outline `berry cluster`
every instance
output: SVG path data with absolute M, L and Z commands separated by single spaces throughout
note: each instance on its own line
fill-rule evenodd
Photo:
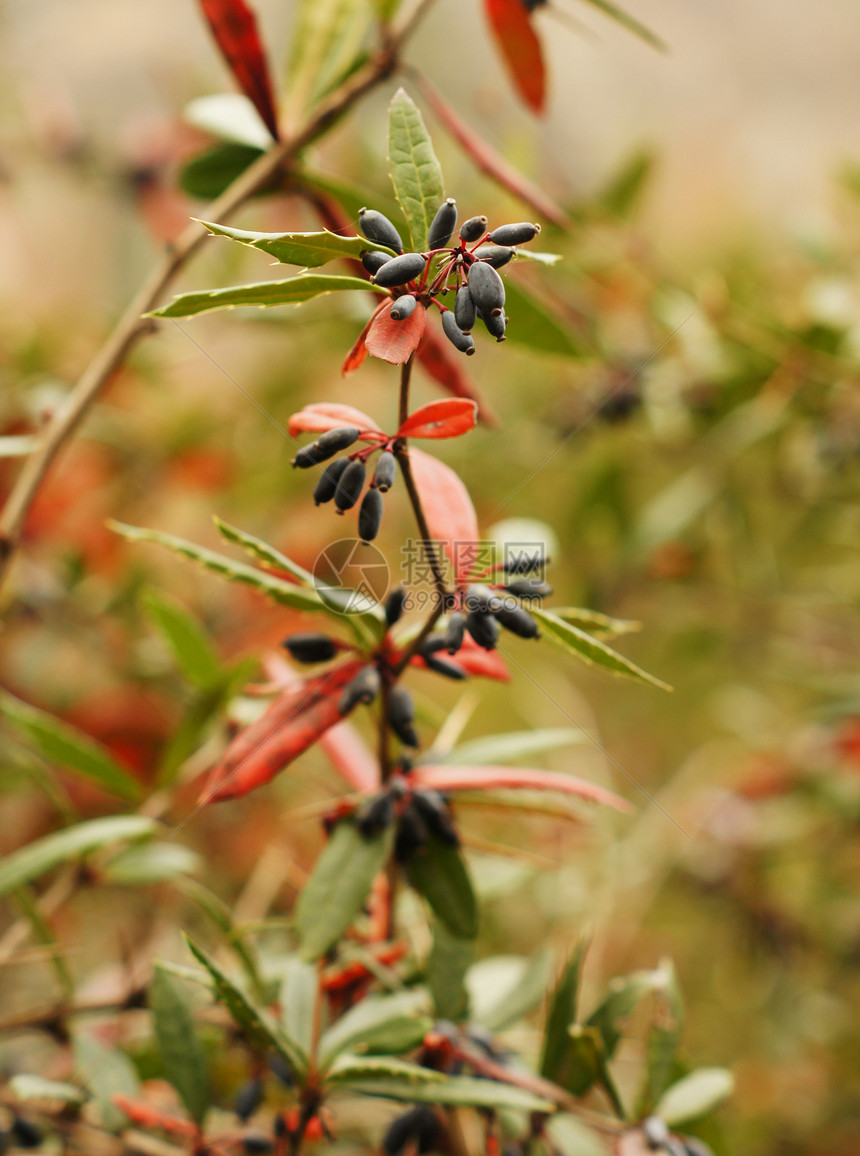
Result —
M 365 804 L 357 816 L 356 825 L 362 835 L 369 840 L 396 822 L 394 857 L 399 864 L 406 864 L 426 845 L 431 836 L 450 846 L 458 847 L 460 842 L 446 798 L 437 791 L 429 789 L 412 789 L 409 783 L 409 764 L 403 762 L 401 769 L 403 773 L 393 778 L 386 789 Z
M 471 332 L 478 318 L 497 341 L 504 340 L 508 318 L 504 314 L 505 286 L 497 271 L 514 257 L 516 246 L 532 241 L 540 232 L 540 225 L 524 222 L 506 224 L 488 232 L 486 215 L 471 217 L 460 226 L 457 245 L 449 245 L 457 223 L 457 208 L 454 199 L 449 198 L 438 209 L 430 226 L 427 252 L 405 252 L 401 238 L 392 223 L 378 211 L 363 208 L 359 215 L 359 228 L 367 239 L 394 250 L 394 257 L 378 251 L 365 251 L 360 256 L 373 284 L 392 290 L 391 320 L 404 321 L 414 313 L 416 306 L 433 304 L 440 310 L 443 332 L 457 349 L 469 355 L 476 351 Z M 452 291 L 455 295 L 453 310 L 437 299 Z
M 320 435 L 316 441 L 302 448 L 291 461 L 294 468 L 309 468 L 318 465 L 351 446 L 361 437 L 366 440 L 372 439 L 375 443 L 356 451 L 347 457 L 339 458 L 329 464 L 321 476 L 314 490 L 314 501 L 317 506 L 333 500 L 338 514 L 342 514 L 356 505 L 364 489 L 367 476 L 367 459 L 376 452 L 381 451 L 370 485 L 360 505 L 358 524 L 359 537 L 365 542 L 372 541 L 379 533 L 383 512 L 382 495 L 393 486 L 397 471 L 396 460 L 390 447 L 394 440 L 373 431 L 362 431 L 352 426 L 333 429 Z

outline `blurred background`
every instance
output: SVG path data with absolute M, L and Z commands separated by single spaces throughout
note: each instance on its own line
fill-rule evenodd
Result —
M 540 245 L 566 258 L 552 269 L 516 268 L 575 333 L 582 355 L 565 358 L 483 341 L 467 369 L 501 422 L 438 450 L 465 478 L 484 528 L 511 516 L 547 522 L 560 542 L 549 575 L 558 605 L 582 605 L 644 624 L 617 648 L 676 688 L 672 694 L 613 679 L 523 641 L 509 642 L 514 688 L 475 683 L 466 694 L 426 674 L 412 676 L 427 745 L 455 704 L 466 736 L 536 727 L 582 727 L 574 743 L 540 763 L 611 784 L 636 806 L 632 818 L 582 826 L 463 811 L 476 877 L 489 902 L 480 951 L 530 954 L 545 941 L 567 951 L 585 925 L 595 934 L 587 977 L 596 989 L 612 974 L 674 958 L 687 1001 L 686 1058 L 733 1068 L 738 1089 L 708 1139 L 720 1153 L 846 1156 L 860 1147 L 860 853 L 860 643 L 857 486 L 860 449 L 860 108 L 854 95 L 860 54 L 860 8 L 846 0 L 813 3 L 639 1 L 634 13 L 668 43 L 661 55 L 575 0 L 554 0 L 534 17 L 550 63 L 549 112 L 539 123 L 513 97 L 477 5 L 440 0 L 407 53 L 465 119 L 569 211 L 571 230 L 544 229 Z M 221 724 L 201 710 L 146 613 L 146 592 L 163 591 L 203 622 L 223 662 L 258 659 L 304 620 L 146 546 L 126 544 L 104 525 L 107 518 L 160 528 L 217 548 L 212 513 L 265 538 L 306 566 L 345 525 L 311 506 L 306 479 L 290 470 L 291 447 L 248 395 L 280 423 L 309 400 L 349 401 L 389 426 L 396 412 L 394 370 L 373 360 L 345 381 L 338 367 L 366 318 L 365 304 L 325 301 L 296 310 L 225 314 L 162 326 L 140 345 L 42 488 L 4 602 L 0 678 L 10 692 L 97 737 L 146 784 L 155 782 L 177 730 L 196 711 L 201 746 Z M 0 438 L 28 437 L 59 404 L 171 236 L 207 204 L 177 189 L 177 171 L 208 139 L 181 119 L 187 101 L 232 87 L 194 5 L 5 0 L 0 6 Z M 312 808 L 341 789 L 322 754 L 314 752 L 260 795 L 194 815 L 181 831 L 208 886 L 230 904 L 274 870 L 273 909 L 287 910 L 321 840 Z M 97 979 L 127 951 L 181 955 L 177 929 L 200 918 L 181 889 L 114 886 L 82 893 L 56 917 L 77 976 Z M 76 815 L 110 814 L 114 800 L 46 768 L 11 730 L 4 734 L 2 853 Z M 314 167 L 386 202 L 385 112 L 394 84 L 374 96 L 314 151 Z M 447 188 L 465 216 L 484 211 L 493 223 L 533 215 L 478 172 L 428 113 Z M 175 286 L 201 288 L 272 276 L 266 256 L 211 242 Z M 319 227 L 304 205 L 279 196 L 250 203 L 231 223 L 267 230 Z M 0 1001 L 6 1013 L 50 998 L 51 971 L 8 963 Z M 275 70 L 289 53 L 292 4 L 261 0 L 256 4 Z M 403 492 L 391 492 L 379 546 L 393 557 L 411 526 Z M 165 817 L 177 825 L 192 813 L 194 795 L 176 791 Z M 0 457 L 0 491 L 7 492 L 21 462 Z M 439 396 L 432 381 L 418 377 L 417 400 Z

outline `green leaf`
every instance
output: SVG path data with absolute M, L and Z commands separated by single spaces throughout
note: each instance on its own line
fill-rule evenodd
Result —
M 506 281 L 506 300 L 505 309 L 511 319 L 506 331 L 506 337 L 513 343 L 525 345 L 534 351 L 575 358 L 587 357 L 590 351 L 573 332 L 571 326 L 563 321 L 549 304 L 545 303 L 511 276 Z
M 31 882 L 64 863 L 69 862 L 111 844 L 153 837 L 162 827 L 155 819 L 138 815 L 118 815 L 87 821 L 61 830 L 38 839 L 0 860 L 0 896 L 4 896 L 22 886 Z
M 354 68 L 356 60 L 360 58 L 364 41 L 372 19 L 372 12 L 365 0 L 302 0 L 294 23 L 289 68 L 288 66 L 290 104 L 297 110 L 306 110 L 315 104 Z
M 285 555 L 260 539 L 214 516 L 213 520 L 219 533 L 226 541 L 239 546 L 252 556 L 268 566 L 286 571 L 303 585 L 313 588 L 315 583 L 313 574 L 294 562 Z
M 222 969 L 208 953 L 186 936 L 186 940 L 192 953 L 211 975 L 214 982 L 217 996 L 224 1004 L 250 1044 L 263 1052 L 274 1050 L 286 1063 L 298 1081 L 302 1080 L 307 1070 L 308 1060 L 304 1051 L 269 1014 L 266 1010 L 255 1004 L 250 998 Z
M 590 942 L 583 936 L 561 973 L 552 995 L 546 1019 L 539 1071 L 542 1076 L 565 1087 L 565 1070 L 570 1057 L 570 1049 L 568 1029 L 576 1021 L 579 992 L 583 964 Z
M 683 1027 L 684 1017 L 683 999 L 674 966 L 670 960 L 663 960 L 657 970 L 664 977 L 662 985 L 655 986 L 656 1006 L 646 1041 L 646 1053 L 647 1065 L 645 1082 L 643 1090 L 640 1115 L 646 1115 L 651 1112 L 655 1103 L 665 1090 L 674 1074 L 675 1059 Z
M 478 910 L 473 887 L 463 858 L 458 848 L 447 845 L 431 834 L 426 845 L 415 853 L 407 866 L 407 875 L 411 886 L 425 898 L 437 917 L 454 937 L 467 940 L 476 938 L 478 927 Z
M 611 1059 L 622 1036 L 624 1021 L 643 998 L 651 992 L 665 992 L 668 979 L 668 972 L 662 967 L 649 971 L 645 970 L 637 971 L 610 981 L 608 994 L 587 1020 L 587 1024 L 600 1030 L 604 1043 L 607 1059 Z
M 261 282 L 212 290 L 187 293 L 176 296 L 170 304 L 152 312 L 146 316 L 171 318 L 190 316 L 211 310 L 244 306 L 269 307 L 298 304 L 335 291 L 375 290 L 387 294 L 387 290 L 378 289 L 366 280 L 351 276 L 327 274 L 303 274 L 285 280 Z
M 455 1107 L 472 1107 L 552 1114 L 556 1108 L 554 1103 L 514 1085 L 464 1076 L 455 1076 L 431 1082 L 414 1083 L 407 1080 L 389 1079 L 364 1080 L 358 1078 L 348 1081 L 352 1090 L 367 1094 L 400 1101 L 437 1104 Z
M 551 957 L 548 950 L 544 949 L 528 962 L 519 979 L 485 1011 L 480 1015 L 480 1022 L 491 1031 L 501 1031 L 513 1025 L 542 1004 L 550 978 Z
M 327 230 L 302 233 L 269 233 L 251 232 L 202 221 L 201 222 L 212 234 L 222 236 L 270 254 L 282 263 L 313 267 L 321 266 L 332 260 L 347 257 L 358 259 L 361 252 L 368 250 L 376 250 L 393 255 L 393 250 L 370 241 L 360 236 L 341 236 Z M 366 288 L 371 286 L 364 282 Z
M 568 1030 L 569 1038 L 569 1048 L 565 1066 L 565 1078 L 564 1085 L 574 1096 L 582 1096 L 598 1081 L 607 1093 L 617 1115 L 622 1119 L 626 1119 L 626 1114 L 619 1095 L 606 1063 L 606 1053 L 602 1037 L 597 1028 L 573 1023 Z
M 577 1118 L 568 1113 L 558 1113 L 546 1123 L 546 1130 L 554 1148 L 563 1156 L 608 1156 L 610 1150 L 602 1144 L 598 1136 Z
M 437 1071 L 391 1057 L 363 1057 L 351 1055 L 340 1055 L 325 1077 L 329 1084 L 340 1085 L 382 1081 L 389 1078 L 400 1087 L 406 1087 L 418 1090 L 423 1085 L 440 1086 L 445 1080 L 445 1076 Z
M 262 1001 L 266 999 L 267 987 L 261 976 L 256 956 L 252 948 L 244 942 L 235 925 L 231 910 L 218 895 L 196 880 L 187 877 L 182 880 L 182 891 L 195 901 L 224 935 L 243 968 L 248 983 L 255 997 Z
M 392 828 L 366 840 L 350 821 L 341 821 L 336 827 L 317 861 L 313 871 L 299 898 L 295 911 L 296 927 L 301 943 L 301 957 L 307 961 L 316 960 L 333 946 L 358 915 L 370 890 L 376 874 L 383 869 L 389 857 L 393 840 Z
M 44 1078 L 38 1075 L 22 1073 L 10 1078 L 9 1088 L 18 1100 L 48 1100 L 71 1104 L 80 1104 L 86 1101 L 89 1097 L 85 1091 L 73 1084 Z
M 182 672 L 196 686 L 206 689 L 222 676 L 222 668 L 205 632 L 194 617 L 176 600 L 156 591 L 149 591 L 143 598 L 144 608 L 148 616 L 164 638 Z
M 422 251 L 426 249 L 429 227 L 444 198 L 444 188 L 441 170 L 430 137 L 418 108 L 401 87 L 395 94 L 389 109 L 388 138 L 390 173 L 396 196 L 403 210 L 411 237 L 413 251 Z
M 667 47 L 664 41 L 649 29 L 609 0 L 585 0 L 609 17 L 653 47 L 665 52 Z
M 561 254 L 525 249 L 516 249 L 515 254 L 515 260 L 526 259 L 548 266 L 553 266 L 563 259 L 563 255 Z
M 425 965 L 426 981 L 432 995 L 435 1014 L 438 1018 L 459 1023 L 469 1015 L 469 993 L 466 986 L 465 977 L 474 959 L 475 949 L 475 939 L 463 939 L 452 935 L 445 925 L 437 919 L 434 923 L 432 947 Z
M 118 885 L 145 885 L 172 880 L 182 876 L 200 872 L 203 865 L 202 857 L 190 848 L 174 842 L 159 842 L 147 845 L 124 848 L 110 858 L 101 868 L 100 875 L 105 882 Z
M 130 773 L 114 760 L 107 750 L 88 736 L 48 712 L 41 710 L 0 689 L 0 715 L 11 728 L 26 737 L 40 755 L 53 765 L 58 765 L 94 781 L 113 794 L 126 800 L 137 801 L 141 796 L 140 785 Z
M 167 533 L 128 525 L 111 520 L 108 524 L 111 529 L 131 541 L 157 543 L 191 560 L 227 579 L 253 587 L 276 602 L 299 610 L 318 611 L 327 609 L 322 599 L 315 593 L 186 540 Z
M 531 607 L 529 611 L 544 629 L 545 636 L 551 641 L 588 664 L 598 666 L 614 674 L 623 675 L 665 690 L 672 690 L 668 684 L 648 673 L 603 643 L 572 624 L 543 609 Z
M 732 1073 L 724 1067 L 700 1068 L 688 1074 L 668 1089 L 655 1107 L 655 1112 L 672 1128 L 695 1120 L 711 1112 L 734 1092 L 734 1079 Z
M 588 633 L 594 635 L 618 635 L 640 631 L 642 626 L 640 622 L 633 620 L 617 619 L 593 610 L 577 607 L 567 607 L 559 608 L 553 607 L 552 614 Z
M 120 1050 L 105 1044 L 94 1035 L 87 1033 L 77 1033 L 73 1040 L 73 1050 L 76 1073 L 97 1101 L 103 1127 L 110 1131 L 118 1131 L 127 1124 L 126 1115 L 113 1102 L 113 1095 L 120 1095 L 132 1099 L 138 1098 L 140 1091 L 140 1082 L 135 1068 L 127 1056 Z
M 238 93 L 224 93 L 205 96 L 193 100 L 184 108 L 183 115 L 186 122 L 218 138 L 238 144 L 252 147 L 259 152 L 266 151 L 272 144 L 271 135 L 248 97 Z
M 366 997 L 344 1014 L 321 1038 L 319 1046 L 320 1064 L 323 1069 L 328 1068 L 339 1054 L 349 1051 L 362 1054 L 398 1055 L 411 1050 L 419 1045 L 433 1022 L 426 1013 L 429 1009 L 426 992 L 412 990 L 389 994 Z
M 178 181 L 182 190 L 190 196 L 200 200 L 211 201 L 218 197 L 248 168 L 263 154 L 263 150 L 248 145 L 233 143 L 223 143 L 207 149 L 193 157 L 182 166 L 179 172 Z M 276 191 L 275 184 L 271 182 L 257 189 L 253 195 L 259 197 Z
M 192 1117 L 198 1124 L 202 1124 L 210 1104 L 210 1086 L 207 1060 L 197 1033 L 191 1004 L 182 983 L 156 965 L 148 993 L 156 1037 L 161 1055 L 165 1077 L 178 1093 Z
M 299 1043 L 306 1052 L 310 1053 L 313 1045 L 314 1023 L 314 1011 L 319 983 L 318 970 L 314 964 L 306 963 L 293 954 L 287 961 L 280 987 L 280 1008 L 281 1020 L 288 1035 Z
M 633 155 L 626 159 L 618 172 L 613 175 L 608 183 L 598 194 L 598 200 L 604 208 L 614 215 L 621 217 L 628 217 L 635 207 L 654 169 L 655 157 L 652 152 L 645 150 L 637 150 Z
M 453 748 L 441 757 L 433 758 L 435 763 L 450 763 L 458 765 L 489 765 L 519 760 L 566 746 L 579 745 L 586 741 L 581 731 L 570 728 L 543 728 L 530 731 L 507 732 L 483 737 L 463 743 Z

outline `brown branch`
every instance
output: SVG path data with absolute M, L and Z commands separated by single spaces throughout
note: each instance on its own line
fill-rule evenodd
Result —
M 60 408 L 39 435 L 37 447 L 25 462 L 0 516 L 0 583 L 6 574 L 17 549 L 28 512 L 49 469 L 140 337 L 155 330 L 152 320 L 141 316 L 154 308 L 171 282 L 209 235 L 201 224 L 191 223 L 168 248 L 162 260 L 137 293 Z M 399 67 L 399 53 L 434 0 L 422 0 L 400 32 L 390 37 L 379 55 L 335 92 L 315 113 L 303 130 L 293 137 L 275 144 L 242 174 L 205 210 L 208 219 L 218 223 L 229 217 L 276 174 L 284 169 L 367 93 L 388 79 Z

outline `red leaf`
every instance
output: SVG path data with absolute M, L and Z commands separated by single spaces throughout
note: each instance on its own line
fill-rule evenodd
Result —
M 410 415 L 396 433 L 398 437 L 424 438 L 447 438 L 460 436 L 473 428 L 477 417 L 477 406 L 475 402 L 465 399 L 453 398 L 438 400 L 424 405 Z
M 497 416 L 463 371 L 460 364 L 463 359 L 462 354 L 455 354 L 452 347 L 441 340 L 432 327 L 427 327 L 417 350 L 417 357 L 425 371 L 447 391 L 457 397 L 464 397 L 475 401 L 478 406 L 478 417 L 489 426 L 495 427 L 499 425 Z
M 320 745 L 332 763 L 350 787 L 355 790 L 368 793 L 378 791 L 380 783 L 379 763 L 371 754 L 360 735 L 349 722 L 345 721 L 333 727 L 320 737 Z
M 543 190 L 510 165 L 491 145 L 469 127 L 431 84 L 421 75 L 415 73 L 413 80 L 442 125 L 470 157 L 479 169 L 517 198 L 532 208 L 540 216 L 564 229 L 570 228 L 571 222 L 564 210 L 545 194 Z
M 266 56 L 260 38 L 254 13 L 244 0 L 200 0 L 201 6 L 220 50 L 241 89 L 251 101 L 274 139 L 279 140 L 274 98 Z
M 285 690 L 268 708 L 263 715 L 238 735 L 230 745 L 221 760 L 213 769 L 199 801 L 208 802 L 239 797 L 266 783 L 312 745 L 323 733 L 341 719 L 338 708 L 339 692 L 361 667 L 361 662 L 354 659 L 325 674 L 304 680 Z
M 541 46 L 531 23 L 530 15 L 521 0 L 484 0 L 484 6 L 492 31 L 514 84 L 523 101 L 536 113 L 543 112 L 545 100 L 545 70 Z
M 386 305 L 390 306 L 390 298 L 386 298 L 376 308 L 348 354 L 342 366 L 342 375 L 347 375 L 359 367 L 365 359 L 367 352 L 367 337 L 376 318 Z
M 474 552 L 479 539 L 477 516 L 468 491 L 458 476 L 450 467 L 420 450 L 412 448 L 409 453 L 414 480 L 420 495 L 431 538 L 440 542 L 451 560 L 457 578 L 467 575 L 474 562 Z
M 393 320 L 388 312 L 377 312 L 371 322 L 365 342 L 368 354 L 394 365 L 405 364 L 418 346 L 425 329 L 426 309 L 419 302 L 410 316 L 402 321 Z
M 428 766 L 418 764 L 410 774 L 410 782 L 416 786 L 442 791 L 510 789 L 545 790 L 575 796 L 590 802 L 601 803 L 620 811 L 630 811 L 630 804 L 619 796 L 587 781 L 571 775 L 536 769 L 501 766 L 488 766 L 482 767 L 447 765 Z
M 325 432 L 332 429 L 351 426 L 370 431 L 378 431 L 379 427 L 375 421 L 361 411 L 349 405 L 337 403 L 312 403 L 290 417 L 287 430 L 292 437 L 301 432 Z
M 464 674 L 490 678 L 504 682 L 510 681 L 510 674 L 503 660 L 497 651 L 487 651 L 468 639 L 454 656 L 443 652 L 439 655 L 445 662 L 462 671 Z M 425 669 L 429 669 L 422 655 L 416 655 L 410 660 L 410 664 Z

